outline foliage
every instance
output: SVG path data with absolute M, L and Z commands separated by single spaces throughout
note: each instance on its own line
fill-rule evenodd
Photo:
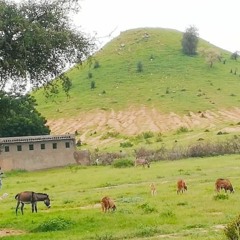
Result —
M 200 54 L 204 56 L 207 64 L 212 68 L 214 63 L 221 60 L 221 55 L 219 51 L 215 49 L 211 48 L 209 49 L 201 49 L 199 50 Z
M 240 54 L 240 52 L 238 51 L 235 51 L 233 54 L 232 52 L 231 59 L 237 60 Z
M 143 71 L 143 65 L 141 61 L 140 60 L 137 64 L 137 72 L 139 72 L 139 73 Z
M 60 217 L 56 218 L 49 219 L 40 224 L 39 225 L 35 230 L 34 228 L 34 232 L 43 232 L 56 231 L 65 230 L 69 228 L 73 225 L 73 222 L 70 220 L 65 219 Z
M 131 147 L 134 145 L 129 141 L 124 141 L 126 142 L 121 142 L 120 145 L 120 147 L 125 148 Z
M 152 213 L 153 212 L 157 212 L 157 209 L 155 207 L 151 206 L 147 203 L 142 203 L 144 204 L 139 205 L 139 208 L 143 210 L 145 214 Z
M 134 165 L 132 160 L 126 159 L 118 159 L 113 162 L 113 167 L 117 168 L 121 168 L 130 167 Z
M 92 89 L 96 88 L 96 84 L 94 80 L 92 80 L 91 83 L 91 89 Z
M 0 90 L 10 85 L 12 86 L 11 90 L 15 92 L 25 90 L 29 81 L 33 87 L 43 86 L 50 91 L 55 83 L 50 81 L 58 76 L 64 91 L 68 92 L 71 85 L 70 79 L 63 74 L 67 67 L 75 63 L 79 63 L 86 59 L 86 57 L 90 55 L 94 45 L 91 40 L 82 33 L 76 30 L 71 27 L 71 21 L 69 13 L 78 12 L 79 8 L 79 0 L 61 0 L 57 1 L 53 0 L 46 1 L 42 0 L 24 1 L 18 4 L 5 0 L 0 1 L 0 53 L 1 57 L 0 64 Z
M 36 101 L 33 96 L 27 95 L 21 96 L 23 95 L 11 95 L 0 91 L 0 137 L 28 136 L 33 135 L 46 135 L 50 133 L 50 128 L 46 125 L 47 121 L 36 109 Z
M 240 238 L 240 215 L 233 220 L 225 227 L 224 232 L 227 238 L 227 239 L 232 240 L 239 240 Z
M 182 49 L 184 54 L 189 55 L 195 55 L 196 53 L 197 46 L 198 42 L 198 29 L 196 27 L 192 26 L 188 27 L 183 35 L 182 42 Z
M 226 194 L 224 194 L 218 193 L 220 194 L 216 194 L 213 198 L 215 200 L 226 200 L 230 197 Z

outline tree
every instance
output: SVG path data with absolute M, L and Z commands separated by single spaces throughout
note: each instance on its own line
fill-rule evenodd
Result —
M 197 46 L 198 42 L 198 29 L 193 26 L 188 27 L 183 35 L 182 42 L 182 50 L 184 54 L 189 55 L 195 55 L 196 53 Z
M 7 0 L 0 0 L 0 91 L 10 86 L 13 92 L 23 91 L 29 83 L 34 87 L 44 86 L 46 90 L 51 88 L 56 82 L 51 79 L 58 78 L 64 90 L 68 92 L 71 86 L 71 81 L 64 73 L 68 67 L 81 62 L 90 56 L 95 46 L 93 40 L 71 26 L 70 13 L 78 12 L 79 8 L 79 0 L 41 0 L 21 1 L 22 3 L 14 3 Z
M 28 136 L 33 135 L 43 135 L 50 134 L 50 130 L 48 126 L 46 126 L 46 120 L 36 109 L 36 102 L 34 98 L 28 94 L 23 96 L 24 95 L 11 95 L 4 92 L 0 92 L 0 137 Z
M 215 49 L 211 48 L 209 49 L 200 49 L 199 51 L 201 55 L 205 57 L 206 63 L 212 68 L 214 63 L 221 60 L 221 53 Z
M 233 54 L 232 52 L 231 59 L 236 60 L 237 60 L 237 59 L 239 56 L 240 55 L 238 51 L 235 51 Z

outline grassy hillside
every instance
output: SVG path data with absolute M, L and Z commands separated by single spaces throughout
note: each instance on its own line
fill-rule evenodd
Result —
M 139 146 L 139 142 L 144 145 L 155 142 L 159 145 L 157 139 L 159 134 L 165 134 L 160 141 L 170 145 L 177 140 L 187 144 L 200 139 L 208 139 L 216 138 L 216 133 L 238 124 L 240 116 L 239 104 L 240 98 L 239 92 L 240 82 L 240 62 L 231 59 L 231 53 L 212 45 L 201 38 L 197 49 L 215 49 L 221 53 L 222 61 L 215 62 L 212 68 L 206 63 L 206 59 L 200 54 L 190 57 L 183 54 L 181 50 L 182 33 L 175 30 L 157 28 L 148 29 L 135 29 L 123 32 L 117 37 L 107 44 L 92 57 L 91 64 L 87 62 L 68 71 L 68 75 L 72 79 L 73 83 L 69 99 L 62 91 L 53 98 L 46 99 L 41 89 L 34 94 L 39 105 L 38 109 L 47 119 L 53 134 L 60 134 L 78 131 L 78 137 L 90 148 L 102 147 L 106 149 L 114 146 L 114 150 L 119 150 L 119 144 L 130 141 L 133 147 Z M 154 132 L 155 138 L 139 141 L 136 145 L 129 137 L 138 135 L 144 132 Z M 175 135 L 181 127 L 187 128 L 186 134 Z M 240 128 L 234 128 L 231 132 L 238 132 Z M 138 72 L 140 62 L 143 70 Z M 91 88 L 94 81 L 95 88 Z
M 59 94 L 53 101 L 50 99 L 46 100 L 40 91 L 35 94 L 39 105 L 38 109 L 42 114 L 48 118 L 56 118 L 72 116 L 82 112 L 94 109 L 116 110 L 126 108 L 130 105 L 137 105 L 154 106 L 162 112 L 166 112 L 185 113 L 189 111 L 195 112 L 201 110 L 226 108 L 239 105 L 240 97 L 238 93 L 240 81 L 239 73 L 236 75 L 230 74 L 230 70 L 240 69 L 240 63 L 230 59 L 230 53 L 221 49 L 218 49 L 227 63 L 217 62 L 211 69 L 207 64 L 204 58 L 198 55 L 191 57 L 182 54 L 181 49 L 181 45 L 182 33 L 174 30 L 164 29 L 134 29 L 122 33 L 105 46 L 95 55 L 91 66 L 86 63 L 78 68 L 74 68 L 68 72 L 73 81 L 73 85 L 68 100 L 64 94 Z M 217 48 L 200 39 L 199 48 Z M 137 72 L 137 65 L 140 61 L 143 67 L 143 72 Z M 96 89 L 91 89 L 91 81 L 95 82 Z M 96 60 L 99 64 L 99 68 L 94 68 Z

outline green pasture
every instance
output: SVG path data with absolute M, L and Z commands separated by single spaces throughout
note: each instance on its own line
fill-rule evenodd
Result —
M 103 240 L 138 239 L 169 239 L 188 240 L 192 239 L 211 240 L 225 240 L 224 227 L 239 215 L 240 181 L 240 155 L 234 155 L 215 157 L 203 158 L 195 158 L 173 161 L 161 161 L 152 163 L 150 168 L 135 167 L 121 168 L 115 168 L 111 166 L 92 166 L 86 167 L 74 165 L 56 169 L 51 169 L 32 172 L 18 171 L 4 172 L 3 185 L 0 194 L 9 193 L 8 197 L 0 201 L 0 229 L 12 229 L 25 231 L 22 235 L 2 237 L 2 239 L 15 239 L 19 240 L 38 239 L 62 239 L 66 240 L 83 239 Z M 19 211 L 17 217 L 15 213 L 16 201 L 14 197 L 17 193 L 26 190 L 48 193 L 51 199 L 51 208 L 47 209 L 42 202 L 38 202 L 38 213 L 31 213 L 30 205 L 25 205 L 23 216 Z M 235 189 L 235 194 L 216 194 L 214 187 L 215 180 L 220 177 L 229 178 Z M 117 208 L 116 212 L 102 213 L 99 204 L 101 198 L 107 195 L 115 200 Z M 188 191 L 178 195 L 176 191 L 176 183 L 179 178 L 185 179 L 188 186 Z M 153 182 L 157 187 L 157 196 L 151 196 L 149 186 Z

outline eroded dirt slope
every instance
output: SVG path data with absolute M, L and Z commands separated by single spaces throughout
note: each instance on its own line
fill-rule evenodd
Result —
M 164 114 L 153 108 L 152 109 L 144 107 L 138 108 L 130 107 L 123 111 L 103 111 L 105 110 L 92 111 L 85 113 L 81 113 L 75 117 L 66 119 L 50 120 L 49 119 L 48 124 L 51 128 L 52 134 L 60 134 L 73 133 L 78 130 L 80 140 L 81 139 L 91 145 L 100 145 L 104 142 L 100 140 L 100 136 L 109 131 L 118 132 L 124 135 L 135 135 L 140 133 L 149 131 L 156 132 L 166 133 L 166 132 L 178 129 L 183 126 L 190 129 L 199 128 L 214 128 L 225 125 L 228 131 L 240 131 L 240 127 L 238 124 L 240 121 L 240 108 L 225 109 L 214 112 L 210 111 L 200 112 L 196 113 L 190 112 L 186 115 L 179 115 L 174 113 Z M 93 133 L 98 133 L 94 138 Z

